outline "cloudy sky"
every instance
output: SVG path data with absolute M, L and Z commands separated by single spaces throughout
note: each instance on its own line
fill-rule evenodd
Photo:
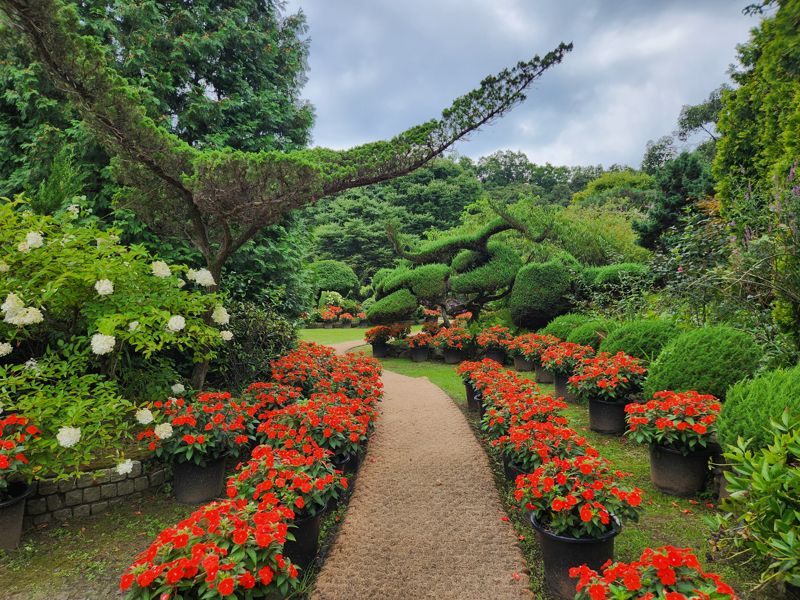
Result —
M 681 105 L 701 102 L 713 88 L 725 81 L 737 44 L 745 41 L 757 20 L 740 12 L 748 0 L 289 0 L 287 10 L 303 9 L 310 28 L 310 73 L 304 95 L 316 106 L 315 145 L 343 148 L 387 137 L 437 115 L 456 97 L 475 87 L 484 76 L 536 54 L 543 54 L 563 40 L 574 42 L 575 50 L 537 82 L 526 100 L 503 119 L 456 146 L 457 152 L 475 158 L 503 149 L 523 150 L 533 162 L 560 164 L 639 164 L 647 141 L 673 131 Z

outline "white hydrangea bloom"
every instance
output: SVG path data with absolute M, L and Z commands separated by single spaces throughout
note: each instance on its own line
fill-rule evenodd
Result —
M 9 323 L 19 326 L 23 326 L 40 323 L 43 321 L 43 314 L 39 309 L 31 307 L 26 307 L 16 312 L 10 313 L 6 313 L 4 320 Z
M 220 335 L 223 340 L 227 342 L 232 340 L 234 336 L 232 332 L 227 330 L 220 331 Z
M 1 342 L 0 345 L 0 357 L 3 357 L 8 355 L 12 352 L 13 348 L 11 344 L 7 342 Z
M 167 325 L 167 329 L 172 332 L 176 332 L 180 331 L 185 328 L 186 323 L 184 317 L 177 315 L 173 315 L 168 321 Z
M 98 333 L 93 335 L 91 339 L 91 347 L 93 352 L 98 355 L 102 355 L 107 354 L 113 351 L 116 341 L 114 336 L 101 334 Z
M 60 445 L 65 448 L 69 448 L 74 446 L 81 440 L 81 430 L 79 428 L 65 426 L 60 428 L 56 437 L 59 444 Z
M 10 269 L 9 265 L 7 263 L 0 261 L 0 273 L 4 273 L 9 271 Z
M 196 271 L 190 269 L 187 273 L 187 278 L 199 285 L 205 287 L 210 287 L 215 285 L 216 283 L 211 273 L 208 269 L 202 268 Z
M 31 231 L 26 234 L 26 239 L 25 241 L 29 249 L 39 248 L 43 246 L 43 237 L 41 232 Z
M 112 281 L 107 279 L 101 279 L 96 282 L 94 286 L 99 296 L 104 296 L 112 294 L 114 291 L 114 285 Z
M 9 293 L 6 298 L 2 305 L 0 305 L 0 309 L 6 316 L 19 312 L 24 309 L 25 305 L 19 297 L 19 296 L 13 293 Z
M 34 370 L 38 369 L 38 363 L 36 359 L 31 358 L 24 363 L 25 368 L 30 370 Z
M 177 283 L 177 284 L 179 288 L 183 288 L 186 284 L 186 282 L 182 279 L 178 278 Z
M 23 241 L 18 244 L 17 249 L 20 252 L 25 253 L 29 252 L 30 249 L 28 243 Z
M 151 265 L 151 270 L 153 275 L 157 277 L 162 278 L 170 277 L 172 273 L 170 267 L 166 262 L 162 261 L 154 261 Z
M 128 329 L 132 332 L 137 330 L 139 326 L 140 323 L 137 321 L 130 321 L 128 325 Z
M 126 475 L 131 473 L 133 469 L 133 461 L 130 459 L 126 459 L 117 465 L 116 470 L 118 474 L 122 475 Z
M 98 248 L 100 247 L 112 245 L 116 244 L 120 239 L 118 235 L 113 234 L 109 234 L 108 237 L 102 238 L 96 238 L 96 243 Z
M 212 320 L 217 324 L 222 325 L 227 325 L 230 320 L 230 316 L 225 307 L 221 305 L 217 305 L 214 309 L 211 316 Z
M 76 204 L 70 204 L 65 210 L 69 213 L 74 217 L 75 217 L 79 216 L 80 212 L 80 206 Z
M 173 426 L 169 423 L 162 423 L 155 426 L 154 431 L 157 438 L 162 440 L 169 439 L 173 434 Z
M 181 383 L 176 383 L 171 386 L 172 393 L 176 395 L 184 394 L 185 390 L 185 386 Z
M 147 425 L 152 422 L 154 418 L 153 414 L 151 410 L 146 408 L 136 410 L 136 419 L 138 423 L 143 425 Z

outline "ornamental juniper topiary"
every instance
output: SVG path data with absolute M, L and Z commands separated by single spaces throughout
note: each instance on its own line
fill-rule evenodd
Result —
M 651 365 L 644 389 L 645 395 L 649 398 L 654 392 L 663 390 L 682 391 L 695 390 L 701 393 L 712 394 L 721 399 L 725 398 L 726 391 L 732 384 L 753 375 L 764 352 L 751 335 L 727 326 L 713 326 L 698 329 L 681 334 L 666 346 Z
M 644 319 L 625 322 L 608 334 L 599 347 L 600 351 L 615 354 L 621 351 L 627 354 L 649 362 L 655 359 L 666 344 L 681 333 L 676 325 L 669 321 L 657 319 Z
M 596 319 L 578 326 L 567 336 L 566 341 L 579 344 L 585 346 L 589 346 L 597 350 L 604 339 L 619 326 L 618 322 L 607 319 Z
M 567 311 L 570 305 L 568 295 L 572 285 L 572 274 L 569 268 L 557 260 L 544 263 L 531 263 L 521 268 L 517 274 L 508 303 L 512 318 L 516 325 L 532 329 L 538 329 L 555 317 Z
M 310 264 L 308 267 L 312 274 L 313 282 L 317 291 L 317 298 L 322 291 L 334 291 L 346 296 L 358 289 L 359 283 L 358 278 L 352 268 L 348 265 L 340 261 L 332 260 L 321 260 Z
M 418 304 L 416 299 L 412 293 L 407 289 L 400 289 L 376 301 L 369 308 L 367 312 L 367 318 L 370 323 L 379 324 L 389 324 L 409 319 L 417 308 Z
M 543 328 L 538 332 L 541 334 L 554 336 L 565 341 L 572 331 L 578 327 L 596 319 L 589 315 L 574 313 L 568 313 L 556 317 L 552 320 Z

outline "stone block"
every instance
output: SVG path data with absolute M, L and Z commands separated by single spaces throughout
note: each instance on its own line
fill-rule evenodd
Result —
M 67 507 L 75 506 L 81 504 L 83 501 L 83 490 L 79 489 L 75 489 L 70 491 L 65 494 L 64 500 Z
M 105 484 L 101 486 L 101 498 L 105 499 L 117 496 L 117 485 L 114 483 L 108 483 L 110 484 Z
M 166 480 L 166 474 L 164 468 L 155 470 L 149 475 L 150 481 L 150 486 L 155 487 L 160 486 L 164 484 Z
M 96 484 L 103 484 L 110 483 L 111 481 L 113 471 L 110 469 L 101 469 L 94 472 L 94 480 Z
M 134 479 L 134 487 L 136 491 L 140 492 L 148 489 L 150 484 L 149 480 L 147 476 L 142 476 Z
M 38 494 L 42 496 L 47 496 L 56 493 L 58 490 L 58 483 L 54 481 L 50 480 L 40 480 L 38 484 Z
M 51 522 L 53 517 L 51 513 L 47 513 L 33 517 L 33 524 L 37 526 Z
M 61 493 L 65 493 L 73 490 L 77 488 L 76 480 L 73 478 L 65 480 L 58 481 L 58 491 Z
M 74 518 L 85 518 L 91 516 L 91 507 L 87 504 L 82 504 L 84 505 L 75 506 L 73 510 L 73 514 Z
M 48 511 L 52 512 L 63 508 L 64 506 L 63 498 L 58 494 L 53 494 L 46 497 L 47 503 L 47 507 Z
M 76 481 L 77 488 L 82 489 L 92 486 L 95 482 L 94 473 L 86 473 L 88 474 L 81 475 Z
M 87 503 L 92 503 L 101 500 L 101 490 L 100 486 L 93 486 L 95 487 L 86 488 L 83 492 L 83 501 Z
M 45 498 L 41 497 L 35 497 L 37 498 L 28 499 L 26 503 L 26 513 L 33 516 L 40 515 L 47 512 L 47 503 Z
M 72 517 L 72 508 L 63 508 L 65 509 L 58 510 L 53 513 L 53 518 L 57 521 L 62 522 L 70 520 Z
M 133 465 L 131 473 L 127 477 L 131 479 L 135 479 L 141 475 L 143 471 L 143 467 L 141 461 L 133 461 Z
M 124 496 L 130 494 L 134 492 L 134 480 L 130 479 L 125 479 L 127 480 L 122 481 L 117 484 L 117 494 L 120 496 Z
M 122 497 L 117 497 L 109 499 L 109 507 L 114 507 L 119 505 L 123 503 L 125 499 Z
M 107 510 L 109 505 L 107 501 L 102 501 L 91 505 L 91 514 L 94 516 L 102 513 Z

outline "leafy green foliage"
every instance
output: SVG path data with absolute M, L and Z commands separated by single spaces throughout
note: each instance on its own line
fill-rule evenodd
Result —
M 343 262 L 332 260 L 321 260 L 308 265 L 317 298 L 322 291 L 335 291 L 346 297 L 358 289 L 359 283 L 358 279 L 353 269 Z
M 619 207 L 645 209 L 655 195 L 656 187 L 656 181 L 649 175 L 627 170 L 605 172 L 596 179 L 590 182 L 583 191 L 575 193 L 572 198 L 572 202 L 577 205 L 609 205 Z
M 390 324 L 409 319 L 416 310 L 418 306 L 417 300 L 411 292 L 407 289 L 400 289 L 378 300 L 368 308 L 366 313 L 368 321 L 375 324 Z
M 381 289 L 383 294 L 393 292 L 403 287 L 409 288 L 418 299 L 436 302 L 442 300 L 447 290 L 447 280 L 451 268 L 443 264 L 432 263 L 409 269 L 398 269 L 381 282 Z
M 625 322 L 609 333 L 599 346 L 599 351 L 615 354 L 621 351 L 629 355 L 648 361 L 655 359 L 660 353 L 663 347 L 679 334 L 678 328 L 670 321 L 655 319 L 644 319 Z
M 482 264 L 475 266 L 470 270 L 452 276 L 450 280 L 451 289 L 458 294 L 481 293 L 492 293 L 512 284 L 518 271 L 522 265 L 521 260 L 513 249 L 508 245 L 498 241 L 490 241 L 487 245 L 489 259 Z
M 572 287 L 573 275 L 569 268 L 557 261 L 550 261 L 545 263 L 531 263 L 522 267 L 517 274 L 508 303 L 514 323 L 522 328 L 537 329 L 543 326 L 555 317 L 567 311 L 570 305 L 568 295 Z
M 647 265 L 639 263 L 617 263 L 615 264 L 588 268 L 583 271 L 583 277 L 584 281 L 589 288 L 594 289 L 612 288 L 622 285 L 627 278 L 637 278 L 649 275 L 649 269 Z
M 738 436 L 749 442 L 748 449 L 756 451 L 766 448 L 772 439 L 773 433 L 768 425 L 771 421 L 779 419 L 786 409 L 793 418 L 800 415 L 800 365 L 793 368 L 771 371 L 752 379 L 744 380 L 733 385 L 728 389 L 725 402 L 718 421 L 718 437 L 721 445 L 736 445 Z
M 575 313 L 567 313 L 554 318 L 542 328 L 540 329 L 539 333 L 545 335 L 551 335 L 565 341 L 574 329 L 596 319 L 590 315 Z
M 663 390 L 682 391 L 694 390 L 724 399 L 728 388 L 736 382 L 753 375 L 764 353 L 751 335 L 726 326 L 712 326 L 697 329 L 681 334 L 666 345 L 655 361 L 651 364 L 645 386 L 645 396 L 651 396 L 654 392 Z
M 585 346 L 589 346 L 597 350 L 601 344 L 609 334 L 619 327 L 619 323 L 609 319 L 596 319 L 579 325 L 572 330 L 566 338 L 566 342 L 576 343 Z

